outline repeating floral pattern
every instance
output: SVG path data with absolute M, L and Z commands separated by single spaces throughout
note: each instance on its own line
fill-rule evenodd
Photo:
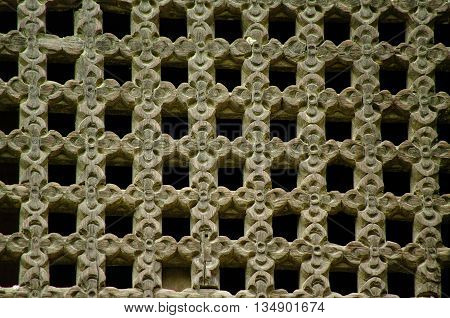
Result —
M 450 215 L 450 195 L 439 191 L 439 171 L 450 164 L 450 145 L 438 135 L 437 122 L 449 114 L 450 99 L 448 93 L 436 90 L 434 71 L 448 67 L 450 48 L 435 41 L 434 22 L 449 10 L 448 0 L 401 0 L 195 0 L 117 1 L 111 5 L 130 11 L 131 33 L 121 38 L 102 30 L 102 7 L 94 0 L 69 1 L 61 6 L 77 4 L 74 35 L 61 38 L 46 32 L 45 16 L 50 0 L 20 0 L 17 5 L 18 29 L 0 34 L 0 55 L 18 58 L 18 76 L 0 83 L 0 103 L 15 105 L 20 112 L 20 127 L 6 134 L 0 126 L 0 158 L 19 158 L 20 173 L 17 185 L 0 182 L 0 207 L 20 207 L 20 230 L 9 235 L 0 232 L 0 259 L 21 261 L 18 286 L 0 288 L 0 297 L 374 297 L 396 297 L 389 290 L 387 274 L 398 268 L 415 274 L 415 297 L 442 297 L 442 270 L 450 260 L 450 246 L 446 246 L 440 233 Z M 395 12 L 407 22 L 406 42 L 395 46 L 379 40 L 378 23 L 385 12 Z M 66 236 L 48 232 L 48 215 L 53 206 L 77 208 L 76 232 Z M 354 240 L 343 246 L 329 241 L 328 216 L 347 213 L 356 220 Z M 327 190 L 326 166 L 337 161 L 354 168 L 354 187 L 345 193 Z M 411 170 L 410 192 L 397 196 L 384 190 L 383 169 L 390 164 Z M 379 69 L 386 64 L 408 66 L 408 85 L 397 94 L 380 88 Z M 50 55 L 65 56 L 76 62 L 75 78 L 61 84 L 47 80 L 47 60 Z M 349 38 L 338 44 L 328 41 L 322 24 L 329 11 L 351 17 Z M 187 17 L 187 34 L 173 41 L 160 35 L 159 17 L 168 8 Z M 65 288 L 51 287 L 49 266 L 62 257 L 76 263 L 76 285 Z M 76 184 L 65 186 L 49 181 L 48 160 L 76 159 Z M 64 136 L 48 127 L 48 109 L 57 105 L 76 112 L 75 130 Z M 269 36 L 269 16 L 282 12 L 296 17 L 296 32 L 284 43 Z M 231 43 L 215 36 L 215 18 L 225 12 L 234 14 L 241 22 L 243 36 Z M 133 267 L 131 288 L 119 289 L 107 285 L 105 270 L 108 262 L 125 262 Z M 121 107 L 132 114 L 132 131 L 122 138 L 105 128 L 105 111 Z M 381 137 L 380 126 L 383 117 L 408 119 L 408 139 L 397 145 Z M 133 169 L 132 183 L 124 189 L 106 182 L 105 161 L 127 162 Z M 347 296 L 337 293 L 330 285 L 330 273 L 339 267 L 357 273 L 357 290 Z M 326 85 L 323 72 L 335 64 L 348 66 L 352 74 L 351 86 L 338 93 Z M 245 269 L 245 287 L 233 295 L 221 288 L 220 269 L 231 264 Z M 132 232 L 120 238 L 108 232 L 104 217 L 113 209 L 133 215 Z M 189 186 L 178 190 L 162 181 L 163 165 L 175 163 L 189 166 Z M 163 234 L 162 218 L 167 214 L 177 213 L 190 220 L 190 233 L 178 240 Z M 190 287 L 176 291 L 165 287 L 163 273 L 165 265 L 190 268 Z M 386 238 L 386 221 L 393 219 L 411 221 L 413 236 L 405 247 Z M 273 219 L 286 213 L 299 215 L 297 238 L 291 242 L 274 234 Z M 243 168 L 243 183 L 235 192 L 219 185 L 216 171 L 230 163 Z M 289 141 L 270 137 L 270 120 L 279 116 L 297 120 L 297 135 Z M 122 85 L 105 75 L 104 60 L 132 62 L 132 80 Z M 163 115 L 176 116 L 187 113 L 189 131 L 179 139 L 172 138 L 160 127 Z M 325 118 L 352 120 L 352 138 L 341 141 L 327 139 Z M 219 232 L 219 217 L 230 212 L 243 218 L 245 233 L 233 240 Z M 269 175 L 273 166 L 294 168 L 298 173 L 297 186 L 291 191 L 281 190 Z M 242 136 L 232 140 L 216 134 L 216 118 L 229 117 L 242 118 Z M 277 287 L 274 274 L 278 264 L 299 270 L 297 288 L 291 292 Z M 187 64 L 188 80 L 177 87 L 161 78 L 162 63 Z M 276 64 L 296 71 L 296 83 L 282 90 L 270 81 L 269 70 Z M 240 85 L 230 90 L 216 80 L 216 68 L 241 68 Z

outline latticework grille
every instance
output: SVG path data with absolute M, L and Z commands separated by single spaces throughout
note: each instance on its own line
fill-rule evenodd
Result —
M 184 296 L 225 297 L 439 297 L 449 295 L 450 242 L 449 149 L 449 1 L 367 0 L 68 0 L 7 0 L 0 3 L 0 296 L 13 297 L 177 297 Z

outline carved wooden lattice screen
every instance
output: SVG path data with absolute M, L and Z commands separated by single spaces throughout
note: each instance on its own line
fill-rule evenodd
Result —
M 218 0 L 54 0 L 0 1 L 0 296 L 74 297 L 79 296 L 237 296 L 330 297 L 447 296 L 450 282 L 449 193 L 449 15 L 448 1 Z M 242 133 L 232 136 L 229 128 L 217 129 L 220 123 Z

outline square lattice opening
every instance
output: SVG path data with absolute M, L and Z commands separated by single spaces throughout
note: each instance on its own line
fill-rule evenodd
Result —
M 215 23 L 215 38 L 222 38 L 228 41 L 230 44 L 236 40 L 242 37 L 242 33 L 241 20 L 239 19 L 232 19 L 228 20 L 216 20 Z
M 275 289 L 284 289 L 288 292 L 293 292 L 297 289 L 299 289 L 299 270 L 277 269 L 275 269 L 274 274 L 274 283 Z
M 183 236 L 190 236 L 190 219 L 186 217 L 162 217 L 162 235 L 172 236 L 175 240 L 179 241 Z
M 399 244 L 403 247 L 412 242 L 413 230 L 413 225 L 411 221 L 398 220 L 386 219 L 385 223 L 386 225 L 386 239 L 389 241 L 395 242 Z
M 133 215 L 131 214 L 125 214 L 127 215 L 122 215 L 118 216 L 114 215 L 106 215 L 105 220 L 105 231 L 106 233 L 110 233 L 115 235 L 118 237 L 123 237 L 128 234 L 132 234 L 133 220 Z
M 216 121 L 216 135 L 219 136 L 225 136 L 231 141 L 237 138 L 238 137 L 242 136 L 242 119 L 225 119 L 217 118 Z
M 401 90 L 405 89 L 407 84 L 407 70 L 395 70 L 385 69 L 381 68 L 379 74 L 380 90 L 388 90 L 392 94 L 397 94 Z
M 336 19 L 325 19 L 324 24 L 324 39 L 332 41 L 335 45 L 339 45 L 342 42 L 350 39 L 350 19 L 346 17 L 338 20 Z
M 53 61 L 49 59 L 47 63 L 47 78 L 49 81 L 53 81 L 62 84 L 66 83 L 69 80 L 71 80 L 75 78 L 75 68 L 74 64 L 70 63 L 65 63 L 53 62 Z
M 19 284 L 19 280 L 20 258 L 16 258 L 18 259 L 10 260 L 0 260 L 0 287 L 12 287 Z
M 289 86 L 297 84 L 296 83 L 296 73 L 293 71 L 286 71 L 270 70 L 269 73 L 270 86 L 275 86 L 279 88 L 282 91 Z
M 344 89 L 351 86 L 351 74 L 349 70 L 345 69 L 346 70 L 336 71 L 326 71 L 325 76 L 325 84 L 326 88 L 330 88 L 334 89 L 337 93 L 339 93 Z
M 132 266 L 122 265 L 107 265 L 105 270 L 106 280 L 106 287 L 114 287 L 120 289 L 132 288 Z
M 191 287 L 191 271 L 189 267 L 170 267 L 163 264 L 162 271 L 162 287 L 165 289 L 173 290 L 178 292 Z
M 2 59 L 0 61 L 0 80 L 1 78 L 4 82 L 8 82 L 12 77 L 18 76 L 18 63 L 17 59 L 12 59 L 8 60 Z
M 63 236 L 67 236 L 71 234 L 76 232 L 76 210 L 69 212 L 62 212 L 58 211 L 50 210 L 48 214 L 48 233 L 57 233 Z
M 161 128 L 163 133 L 170 135 L 173 139 L 180 139 L 184 136 L 188 134 L 188 119 L 186 116 L 172 117 L 166 116 L 168 117 L 162 117 Z
M 227 236 L 229 238 L 233 240 L 236 240 L 243 236 L 244 236 L 244 221 L 243 219 L 233 218 L 219 218 L 219 235 L 223 236 Z
M 170 82 L 177 88 L 180 84 L 189 82 L 188 81 L 188 71 L 187 66 L 177 67 L 170 66 L 163 64 L 162 63 L 161 70 L 161 80 Z
M 5 134 L 9 134 L 12 130 L 20 128 L 19 127 L 19 111 L 18 107 L 14 109 L 4 111 L 0 111 L 0 130 L 4 132 Z
M 123 85 L 126 81 L 131 81 L 132 77 L 132 73 L 131 62 L 129 61 L 123 62 L 122 60 L 120 64 L 116 63 L 118 62 L 114 62 L 107 60 L 105 60 L 104 69 L 104 78 L 107 79 L 112 79 L 116 80 L 119 84 L 119 85 Z
M 293 169 L 271 169 L 271 174 L 272 188 L 281 188 L 286 191 L 291 191 L 296 188 L 297 184 L 297 180 L 298 174 L 297 170 Z
M 132 184 L 132 167 L 130 166 L 122 166 L 112 165 L 107 162 L 105 171 L 106 177 L 106 183 L 109 183 L 117 185 L 118 187 L 122 189 L 126 189 L 128 186 Z
M 407 140 L 408 138 L 408 123 L 406 122 L 387 122 L 382 120 L 380 128 L 382 140 L 386 140 L 390 141 L 396 145 L 400 145 L 402 142 Z
M 436 21 L 434 27 L 434 43 L 441 43 L 448 47 L 450 46 L 450 40 L 449 36 L 450 32 L 450 21 L 448 18 L 447 20 L 441 21 Z
M 113 34 L 120 39 L 126 35 L 130 34 L 130 28 L 131 24 L 130 15 L 128 12 L 112 12 L 103 10 L 102 14 L 103 18 L 103 33 L 109 33 Z
M 295 214 L 287 214 L 289 215 L 275 216 L 272 219 L 273 237 L 280 237 L 284 238 L 288 241 L 291 242 L 298 238 L 299 215 Z
M 220 289 L 227 291 L 234 295 L 241 290 L 245 290 L 245 268 L 232 268 L 220 267 Z
M 450 194 L 450 171 L 440 170 L 439 173 L 439 192 L 441 195 Z
M 438 121 L 437 126 L 438 140 L 447 141 L 445 142 L 450 143 L 450 123 L 445 122 L 441 121 Z
M 238 189 L 238 188 L 243 186 L 243 173 L 242 169 L 238 168 L 235 168 L 227 167 L 225 168 L 219 168 L 218 171 L 218 185 L 221 186 L 228 188 L 228 189 L 233 191 Z
M 272 138 L 277 137 L 281 139 L 282 141 L 286 142 L 292 139 L 296 138 L 296 131 L 297 129 L 296 124 L 296 120 L 271 120 L 270 123 L 270 137 Z
M 63 264 L 59 265 L 55 264 L 51 264 L 49 267 L 49 271 L 50 285 L 56 287 L 71 287 L 76 285 L 76 264 Z
M 0 161 L 1 168 L 0 171 L 0 181 L 8 185 L 17 184 L 19 181 L 19 158 L 15 158 L 12 160 L 10 160 L 6 162 Z
M 53 112 L 48 114 L 48 129 L 50 130 L 54 130 L 58 132 L 63 136 L 66 136 L 73 131 L 75 131 L 75 119 L 76 117 L 74 113 L 53 113 Z
M 116 134 L 119 138 L 123 138 L 126 134 L 131 133 L 132 127 L 132 121 L 131 114 L 127 114 L 125 113 L 121 114 L 113 113 L 105 114 L 105 129 L 106 131 L 110 131 Z
M 187 23 L 186 19 L 178 18 L 170 18 L 172 19 L 164 18 L 160 18 L 159 25 L 159 30 L 160 36 L 169 38 L 173 43 L 177 38 L 182 37 L 187 37 Z
M 436 71 L 435 74 L 435 88 L 436 92 L 440 92 L 442 91 L 447 93 L 450 94 L 450 87 L 449 83 L 450 79 L 450 72 L 446 71 Z
M 414 274 L 410 273 L 396 272 L 388 272 L 387 279 L 388 283 L 387 286 L 389 294 L 393 294 L 397 295 L 402 298 L 409 298 L 415 296 L 415 290 Z
M 353 188 L 353 169 L 347 166 L 336 164 L 329 164 L 326 171 L 327 191 L 338 191 L 344 193 Z
M 405 22 L 401 21 L 380 21 L 378 24 L 379 38 L 379 42 L 384 41 L 390 44 L 395 46 L 401 43 L 405 42 L 405 36 L 406 26 Z
M 215 71 L 216 77 L 216 83 L 219 83 L 224 85 L 230 93 L 236 87 L 241 85 L 241 73 L 240 69 L 221 69 L 217 68 Z
M 269 23 L 269 38 L 273 38 L 278 40 L 282 43 L 284 43 L 291 37 L 295 35 L 296 26 L 296 22 L 295 19 L 287 19 L 285 20 L 270 20 Z
M 410 170 L 406 171 L 397 171 L 399 170 L 394 171 L 383 169 L 384 192 L 390 192 L 397 196 L 400 196 L 406 193 L 410 193 Z
M 48 165 L 48 174 L 49 182 L 56 182 L 64 186 L 68 186 L 76 183 L 76 164 L 67 165 L 67 164 L 63 165 L 55 163 L 50 161 Z
M 5 235 L 9 235 L 18 232 L 19 230 L 20 208 L 16 207 L 18 208 L 0 208 L 0 233 L 4 234 Z
M 328 241 L 332 243 L 338 244 L 344 246 L 350 242 L 355 240 L 355 226 L 356 220 L 354 216 L 341 212 L 333 215 L 329 214 L 327 219 L 328 233 Z
M 352 129 L 352 123 L 349 121 L 336 121 L 326 120 L 325 127 L 326 139 L 329 140 L 343 141 L 347 139 L 351 139 Z
M 58 11 L 46 11 L 46 29 L 47 33 L 55 35 L 62 37 L 70 36 L 74 34 L 74 10 L 60 10 Z
M 5 33 L 5 34 L 12 30 L 16 30 L 17 28 L 17 13 L 13 10 L 8 8 L 6 10 L 4 9 L 3 8 L 0 12 L 0 22 L 1 20 L 0 27 L 0 33 Z
M 332 292 L 338 293 L 342 295 L 346 295 L 357 292 L 357 272 L 330 271 L 329 276 L 330 288 Z
M 165 166 L 163 167 L 162 176 L 162 180 L 164 185 L 170 185 L 174 187 L 176 189 L 181 189 L 189 186 L 189 168 L 187 167 L 181 167 Z

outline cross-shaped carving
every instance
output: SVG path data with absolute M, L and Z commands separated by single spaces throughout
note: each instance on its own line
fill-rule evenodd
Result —
M 310 24 L 316 23 L 324 17 L 325 13 L 331 9 L 334 5 L 333 1 L 329 0 L 284 0 L 283 4 L 287 6 L 289 9 L 297 11 L 297 15 L 303 20 L 307 23 Z
M 244 20 L 247 24 L 256 23 L 260 23 L 267 19 L 269 14 L 269 10 L 277 8 L 281 4 L 281 0 L 229 0 L 228 3 L 233 7 L 241 11 L 245 19 L 249 20 L 249 23 Z
M 211 71 L 211 69 L 214 65 L 214 60 L 225 56 L 228 52 L 229 46 L 226 40 L 222 39 L 214 39 L 210 27 L 205 22 L 201 21 L 202 22 L 194 22 L 189 39 L 182 37 L 176 40 L 175 45 L 175 52 L 181 59 L 188 59 L 189 68 L 192 73 L 199 71 Z
M 397 200 L 391 192 L 383 193 L 383 184 L 381 179 L 374 174 L 368 174 L 360 180 L 356 189 L 349 190 L 343 197 L 342 200 L 343 205 L 347 207 L 351 211 L 356 212 L 366 223 L 380 224 L 385 218 L 385 214 L 389 214 L 397 208 L 398 204 Z
M 223 0 L 174 0 L 175 4 L 180 6 L 186 8 L 188 18 L 189 18 L 195 21 L 203 21 L 207 20 L 211 16 L 215 9 L 219 10 L 219 9 L 224 7 L 226 2 Z
M 408 14 L 412 20 L 418 24 L 427 24 L 435 17 L 442 12 L 448 9 L 448 2 L 444 0 L 436 0 L 432 1 L 426 0 L 393 0 L 393 4 L 395 8 L 404 13 Z
M 140 23 L 144 24 L 148 21 L 152 21 L 159 16 L 160 11 L 160 7 L 163 7 L 168 4 L 170 0 L 132 0 L 132 18 L 138 26 Z
M 351 12 L 353 18 L 355 18 L 359 23 L 369 25 L 376 21 L 380 15 L 390 7 L 390 0 L 344 0 L 336 2 L 337 7 L 346 12 Z
M 316 73 L 323 69 L 326 62 L 331 60 L 337 55 L 337 47 L 330 41 L 323 41 L 323 33 L 320 27 L 315 24 L 309 24 L 304 27 L 299 35 L 290 38 L 284 45 L 284 55 L 291 61 L 298 64 L 299 69 L 306 73 Z
M 399 150 L 398 154 L 401 159 L 412 164 L 415 170 L 419 172 L 423 176 L 432 176 L 438 172 L 440 164 L 440 160 L 446 158 L 450 158 L 450 146 L 447 142 L 443 141 L 436 142 L 437 138 L 437 132 L 430 127 L 423 127 L 415 132 L 411 140 L 405 141 L 399 146 L 398 150 Z
M 215 115 L 216 107 L 227 100 L 228 96 L 228 92 L 224 85 L 219 83 L 215 84 L 211 75 L 206 72 L 201 71 L 194 74 L 188 83 L 182 83 L 177 89 L 178 99 L 188 107 L 188 113 L 197 121 L 208 121 Z
M 134 132 L 126 135 L 123 139 L 122 144 L 126 152 L 134 157 L 135 165 L 139 170 L 149 168 L 154 168 L 160 164 L 163 158 L 173 153 L 175 149 L 175 144 L 172 138 L 166 134 L 161 134 L 160 127 L 156 121 L 152 119 L 147 119 L 139 122 Z
M 301 220 L 307 224 L 312 223 L 322 223 L 326 218 L 329 213 L 335 211 L 340 206 L 341 200 L 341 195 L 336 191 L 326 192 L 326 182 L 325 178 L 318 174 L 311 174 L 302 180 L 300 187 L 293 190 L 289 195 L 288 203 L 294 211 L 301 213 Z
M 232 249 L 230 240 L 226 237 L 222 236 L 218 236 L 216 226 L 210 220 L 204 219 L 196 223 L 192 230 L 192 236 L 185 236 L 179 241 L 178 250 L 182 256 L 192 260 L 191 275 L 193 288 L 219 288 L 218 271 L 220 257 L 231 252 Z
M 182 137 L 179 142 L 179 150 L 182 155 L 188 158 L 191 158 L 191 163 L 198 171 L 207 171 L 216 166 L 219 159 L 226 156 L 230 152 L 231 148 L 229 140 L 223 136 L 214 137 L 214 131 L 212 126 L 207 122 L 199 121 L 191 129 L 190 135 Z
M 318 125 L 308 125 L 301 132 L 300 136 L 288 142 L 286 153 L 291 158 L 298 162 L 301 171 L 311 173 L 321 173 L 326 166 L 328 162 L 338 154 L 339 148 L 336 141 L 332 140 L 326 141 L 324 132 Z
M 354 140 L 350 139 L 343 141 L 340 147 L 340 152 L 345 158 L 355 162 L 357 169 L 367 174 L 379 174 L 382 170 L 383 164 L 391 160 L 395 157 L 397 152 L 394 144 L 389 141 L 380 141 L 378 130 L 372 123 L 367 123 L 359 129 Z
M 449 107 L 450 102 L 450 98 L 447 93 L 443 92 L 434 93 L 434 82 L 429 76 L 421 76 L 413 83 L 411 88 L 402 90 L 395 96 L 394 101 L 397 106 L 408 112 L 413 119 L 417 122 L 419 126 L 429 125 L 435 121 L 440 111 L 443 111 Z

